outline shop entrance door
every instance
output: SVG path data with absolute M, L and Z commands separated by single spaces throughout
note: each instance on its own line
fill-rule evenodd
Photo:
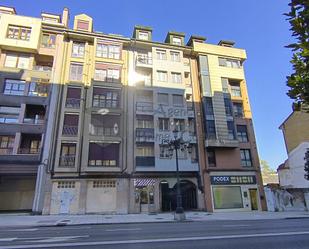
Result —
M 250 197 L 251 206 L 251 210 L 258 210 L 258 204 L 257 193 L 257 189 L 249 189 Z

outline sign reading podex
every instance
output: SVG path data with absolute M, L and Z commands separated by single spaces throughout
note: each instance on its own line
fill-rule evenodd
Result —
M 211 184 L 216 185 L 229 185 L 246 184 L 256 184 L 256 177 L 254 176 L 211 176 Z

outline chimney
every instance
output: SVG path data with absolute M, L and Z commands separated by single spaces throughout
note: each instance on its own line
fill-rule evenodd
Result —
M 62 17 L 62 24 L 66 25 L 64 26 L 67 27 L 68 27 L 69 17 L 69 9 L 65 7 L 63 10 Z

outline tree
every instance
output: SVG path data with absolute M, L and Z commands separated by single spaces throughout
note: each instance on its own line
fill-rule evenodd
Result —
M 269 166 L 268 162 L 264 160 L 260 160 L 261 170 L 263 180 L 264 184 L 273 183 L 278 183 L 278 176 L 276 171 Z
M 291 26 L 292 35 L 296 40 L 296 42 L 288 45 L 287 48 L 291 48 L 294 53 L 291 61 L 293 69 L 293 73 L 289 76 L 287 76 L 287 85 L 290 89 L 288 91 L 287 95 L 297 103 L 302 104 L 309 105 L 309 0 L 291 0 L 291 3 L 289 3 L 290 8 L 290 12 L 285 14 Z

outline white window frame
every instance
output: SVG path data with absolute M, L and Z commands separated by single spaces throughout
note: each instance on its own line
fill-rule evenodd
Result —
M 161 82 L 167 82 L 167 71 L 162 71 L 158 70 L 157 73 L 157 80 Z
M 181 84 L 182 82 L 182 74 L 178 72 L 171 72 L 171 79 L 172 83 L 174 83 Z

